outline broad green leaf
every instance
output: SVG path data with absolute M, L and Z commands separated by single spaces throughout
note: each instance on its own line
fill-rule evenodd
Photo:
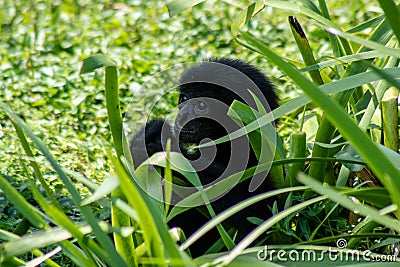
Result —
M 335 157 L 339 159 L 353 159 L 362 161 L 361 157 L 360 156 L 354 148 L 350 145 L 346 145 L 342 150 L 337 153 L 336 153 Z M 349 163 L 343 162 L 342 164 L 348 168 L 350 170 L 354 172 L 358 172 L 362 170 L 364 167 L 364 166 L 356 164 Z
M 282 150 L 278 153 L 274 153 L 277 149 L 276 145 L 278 137 L 274 128 L 271 124 L 261 127 L 261 131 L 257 130 L 248 134 L 248 137 L 252 148 L 260 164 L 273 161 L 275 159 L 281 159 Z M 250 107 L 238 101 L 234 101 L 228 111 L 228 115 L 239 125 L 248 124 L 256 120 L 260 117 L 259 113 Z M 270 169 L 270 176 L 273 180 L 271 181 L 277 189 L 284 186 L 284 179 L 282 166 L 275 166 Z M 253 191 L 264 181 L 265 177 L 255 176 L 250 183 L 249 190 Z
M 115 65 L 110 61 L 102 54 L 95 54 L 97 55 L 93 55 L 83 60 L 83 63 L 81 67 L 80 73 L 83 74 L 89 73 L 92 72 L 97 69 L 102 67 L 113 66 Z

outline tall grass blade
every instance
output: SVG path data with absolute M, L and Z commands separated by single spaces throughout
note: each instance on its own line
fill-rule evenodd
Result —
M 91 72 L 101 67 L 105 67 L 105 94 L 108 119 L 112 134 L 116 152 L 119 158 L 124 157 L 123 141 L 125 141 L 124 134 L 122 130 L 122 118 L 120 108 L 117 67 L 103 55 L 94 55 L 84 60 L 81 69 L 81 74 Z M 114 234 L 114 241 L 117 249 L 128 262 L 132 261 L 135 262 L 132 251 L 134 251 L 134 245 L 131 237 L 123 238 L 119 234 Z M 131 226 L 129 217 L 117 208 L 112 206 L 111 214 L 113 226 L 118 227 L 127 226 Z M 123 198 L 121 189 L 119 187 L 112 192 L 112 197 Z
M 265 6 L 263 0 L 259 0 L 249 5 L 247 8 L 243 9 L 235 19 L 231 25 L 231 32 L 234 38 L 235 38 L 242 28 L 256 15 L 261 11 L 262 11 Z
M 283 116 L 311 102 L 307 95 L 302 95 L 286 103 L 269 113 L 259 118 L 259 120 L 251 123 L 227 136 L 222 137 L 213 141 L 217 144 L 231 140 L 245 135 Z M 365 84 L 376 81 L 382 80 L 382 77 L 372 71 L 368 72 L 360 73 L 353 76 L 344 78 L 334 82 L 320 86 L 318 88 L 328 94 L 334 94 L 346 91 Z M 382 71 L 394 77 L 400 78 L 400 68 L 390 68 L 384 69 Z M 241 44 L 259 53 L 263 53 L 258 48 L 249 43 L 240 42 Z M 198 147 L 203 147 L 213 144 L 203 144 Z
M 399 28 L 400 22 L 400 16 L 399 5 L 396 5 L 394 1 L 390 0 L 379 0 L 379 3 L 383 10 L 384 10 L 386 18 L 391 26 L 392 29 L 398 41 L 399 43 L 400 41 L 400 26 Z
M 391 197 L 395 204 L 400 205 L 400 173 L 393 165 L 374 144 L 368 137 L 354 122 L 343 109 L 339 107 L 336 103 L 332 101 L 326 93 L 318 89 L 314 84 L 304 77 L 301 73 L 270 50 L 266 45 L 247 33 L 245 33 L 242 38 L 252 46 L 257 47 L 262 53 L 266 57 L 277 65 L 301 87 L 308 96 L 312 99 L 314 103 L 320 106 L 324 111 L 327 117 L 346 139 L 350 141 L 379 179 L 389 191 Z
M 43 228 L 47 225 L 45 219 L 41 216 L 41 212 L 27 201 L 17 190 L 13 188 L 3 176 L 4 175 L 0 175 L 0 187 L 2 192 L 9 201 L 18 208 L 19 212 L 21 212 L 30 222 L 34 226 L 38 228 Z
M 97 219 L 92 212 L 89 207 L 80 206 L 81 198 L 79 193 L 67 175 L 60 166 L 47 148 L 37 136 L 33 134 L 33 133 L 22 120 L 9 109 L 7 105 L 0 101 L 0 108 L 4 110 L 7 115 L 13 119 L 16 123 L 25 133 L 29 137 L 30 137 L 40 151 L 50 163 L 53 168 L 59 176 L 66 187 L 69 193 L 70 193 L 75 204 L 80 210 L 83 216 L 91 226 L 95 235 L 98 237 L 100 243 L 106 250 L 108 254 L 108 258 L 110 259 L 114 266 L 126 266 L 124 262 L 120 256 L 116 253 L 112 254 L 112 251 L 115 251 L 114 247 L 111 241 L 103 231 L 99 227 Z
M 344 196 L 328 186 L 323 185 L 314 179 L 307 175 L 303 174 L 299 174 L 298 179 L 303 183 L 308 186 L 315 191 L 336 202 L 350 210 L 354 211 L 358 211 L 361 215 L 366 216 L 375 221 L 387 227 L 392 229 L 400 234 L 400 226 L 397 220 L 385 215 L 380 214 L 378 210 L 375 209 L 364 204 L 358 204 L 351 200 L 348 196 Z
M 292 16 L 289 16 L 289 22 L 291 30 L 298 47 L 303 59 L 306 66 L 315 65 L 316 63 L 314 56 L 307 38 L 300 24 L 296 18 Z M 318 70 L 312 70 L 309 72 L 312 79 L 317 85 L 322 85 L 323 81 L 321 76 Z

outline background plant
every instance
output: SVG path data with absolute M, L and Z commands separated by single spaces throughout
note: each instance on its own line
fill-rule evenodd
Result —
M 121 149 L 109 132 L 102 71 L 86 76 L 79 76 L 80 61 L 90 55 L 101 53 L 107 54 L 118 68 L 122 114 L 137 87 L 153 73 L 180 62 L 196 60 L 211 56 L 233 56 L 249 60 L 260 67 L 274 79 L 284 104 L 272 114 L 280 119 L 279 133 L 282 138 L 281 157 L 273 163 L 282 170 L 287 185 L 297 185 L 296 172 L 303 171 L 315 179 L 302 175 L 300 181 L 322 196 L 317 196 L 305 187 L 284 188 L 259 197 L 267 197 L 275 193 L 281 195 L 281 203 L 286 209 L 275 207 L 276 216 L 260 224 L 257 229 L 225 255 L 197 259 L 196 264 L 234 264 L 247 266 L 249 262 L 265 265 L 254 257 L 258 247 L 246 249 L 257 236 L 271 238 L 275 235 L 286 244 L 297 243 L 296 248 L 301 249 L 310 244 L 333 245 L 340 236 L 348 239 L 348 248 L 370 249 L 377 253 L 393 254 L 398 243 L 398 213 L 395 204 L 399 205 L 398 104 L 398 68 L 399 12 L 393 1 L 361 2 L 289 1 L 223 2 L 205 3 L 186 9 L 200 1 L 176 1 L 169 5 L 169 13 L 178 15 L 170 19 L 163 3 L 157 3 L 155 7 L 145 2 L 117 4 L 68 1 L 59 2 L 35 1 L 16 1 L 3 3 L 1 27 L 0 60 L 1 75 L 0 152 L 3 159 L 0 164 L 2 199 L 1 238 L 7 242 L 2 243 L 2 259 L 9 266 L 23 264 L 23 260 L 45 260 L 37 256 L 49 251 L 47 263 L 53 266 L 75 264 L 82 266 L 105 265 L 111 266 L 164 265 L 169 261 L 176 265 L 194 265 L 186 255 L 178 251 L 166 229 L 165 218 L 155 212 L 154 204 L 139 192 L 134 199 L 125 192 L 114 192 L 110 199 L 98 197 L 111 191 L 103 188 L 114 188 L 123 180 L 131 191 L 138 188 L 130 182 L 129 164 L 104 152 L 114 146 L 117 152 Z M 255 116 L 257 123 L 249 123 L 240 135 L 267 123 L 271 118 L 261 112 Z M 111 205 L 119 209 L 123 224 L 109 225 Z M 115 248 L 104 232 L 117 232 L 127 237 Z M 206 228 L 214 226 L 226 216 L 234 214 L 240 207 L 236 207 L 211 221 L 198 235 L 204 234 Z M 155 222 L 148 227 L 143 226 L 144 217 Z M 182 245 L 186 247 L 197 237 L 193 236 Z M 321 187 L 322 181 L 336 189 Z M 321 250 L 327 247 L 314 245 L 312 249 Z M 288 15 L 295 16 L 297 20 L 287 21 Z M 94 197 L 81 201 L 93 191 Z M 138 116 L 130 119 L 143 123 Z

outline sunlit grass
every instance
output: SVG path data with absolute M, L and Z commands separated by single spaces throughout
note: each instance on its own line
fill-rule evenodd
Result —
M 392 0 L 354 4 L 340 1 L 342 8 L 322 0 L 317 2 L 259 1 L 251 5 L 226 1 L 196 4 L 203 1 L 174 1 L 167 7 L 174 18 L 167 18 L 167 9 L 162 2 L 151 8 L 129 3 L 111 5 L 105 2 L 94 4 L 7 2 L 2 12 L 1 34 L 5 38 L 0 47 L 0 154 L 1 224 L 0 264 L 7 266 L 36 265 L 42 262 L 50 266 L 68 266 L 72 263 L 78 266 L 148 266 L 268 266 L 269 262 L 256 257 L 263 248 L 312 250 L 322 255 L 329 246 L 336 248 L 338 239 L 348 240 L 344 249 L 371 250 L 377 256 L 394 255 L 399 233 L 400 177 L 398 88 L 399 84 L 399 12 Z M 250 179 L 254 173 L 272 167 L 273 181 L 277 189 L 246 200 L 219 214 L 208 203 L 206 211 L 213 219 L 191 236 L 168 228 L 167 221 L 187 209 L 157 201 L 145 191 L 152 191 L 159 199 L 170 198 L 169 188 L 163 186 L 157 172 L 146 171 L 146 166 L 134 169 L 131 159 L 123 157 L 128 145 L 122 129 L 122 118 L 135 88 L 153 73 L 179 62 L 200 60 L 210 56 L 240 57 L 250 61 L 272 77 L 282 98 L 281 106 L 268 115 L 263 109 L 255 111 L 235 101 L 228 115 L 236 113 L 246 126 L 216 143 L 247 133 L 262 164 L 217 183 L 215 187 L 202 190 L 183 199 L 180 204 L 202 203 L 226 190 L 231 179 Z M 272 209 L 274 216 L 265 221 L 254 219 L 254 230 L 241 240 L 236 240 L 232 229 L 226 229 L 220 223 L 256 202 L 277 195 L 277 201 Z M 222 237 L 219 244 L 208 249 L 213 253 L 193 260 L 190 256 L 190 246 L 215 226 Z M 155 155 L 144 164 L 163 166 L 169 182 L 176 165 L 190 165 L 180 154 L 168 152 Z M 275 133 L 267 126 L 275 119 L 279 125 L 276 157 L 268 161 L 263 158 L 261 149 Z M 192 185 L 201 185 L 197 173 L 182 173 Z M 144 110 L 139 110 L 129 119 L 139 121 Z M 288 263 L 274 257 L 273 262 L 282 266 Z M 296 266 L 309 266 L 310 262 L 296 262 Z M 287 18 L 297 16 L 291 19 L 293 38 Z M 323 264 L 332 264 L 329 258 L 323 258 Z

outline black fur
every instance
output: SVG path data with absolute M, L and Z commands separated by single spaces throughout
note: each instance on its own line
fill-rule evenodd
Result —
M 162 150 L 167 138 L 172 138 L 173 151 L 178 150 L 187 158 L 192 161 L 195 168 L 200 168 L 202 163 L 195 161 L 203 156 L 212 153 L 212 147 L 193 151 L 187 149 L 188 144 L 198 144 L 205 138 L 214 139 L 224 136 L 228 133 L 240 128 L 225 114 L 234 100 L 239 100 L 255 108 L 255 103 L 248 89 L 255 93 L 268 111 L 278 107 L 277 98 L 272 85 L 266 76 L 253 66 L 240 60 L 221 58 L 201 63 L 187 70 L 180 79 L 180 100 L 179 107 L 180 111 L 173 125 L 168 124 L 163 128 L 164 121 L 160 120 L 151 121 L 140 131 L 135 135 L 130 144 L 131 151 L 136 167 L 147 158 L 146 154 L 139 152 L 145 148 L 149 156 Z M 249 143 L 246 136 L 232 141 L 217 145 L 215 158 L 207 168 L 197 171 L 203 185 L 212 184 L 218 178 L 224 178 L 243 169 L 257 165 L 257 159 L 250 146 L 247 155 L 242 152 L 232 152 L 232 147 Z M 256 227 L 245 218 L 250 217 L 265 219 L 271 215 L 268 206 L 272 203 L 265 201 L 256 204 L 235 215 L 226 221 L 225 226 L 237 229 L 240 237 L 249 232 Z M 255 192 L 248 191 L 250 179 L 237 185 L 225 195 L 212 203 L 214 210 L 218 213 L 241 201 L 257 194 L 271 190 L 272 187 L 267 178 Z M 189 236 L 209 220 L 196 209 L 192 209 L 175 217 L 168 223 L 171 227 L 178 226 Z M 219 237 L 218 231 L 212 231 L 191 247 L 192 255 L 202 255 Z M 231 164 L 231 157 L 238 157 L 249 158 L 243 167 L 235 163 Z M 204 97 L 221 101 L 226 106 L 214 106 L 213 101 L 207 102 Z M 223 126 L 211 118 L 218 117 L 222 121 Z M 202 118 L 194 118 L 198 115 Z M 160 137 L 163 130 L 163 138 Z M 200 116 L 206 114 L 205 118 Z

